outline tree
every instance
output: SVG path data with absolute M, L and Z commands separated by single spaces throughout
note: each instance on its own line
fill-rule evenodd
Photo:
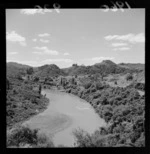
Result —
M 36 82 L 40 81 L 39 80 L 39 77 L 35 77 L 34 80 Z
M 31 67 L 26 70 L 26 71 L 28 75 L 34 74 L 32 73 L 34 72 L 32 67 Z
M 42 87 L 40 83 L 39 88 L 39 94 L 41 94 L 41 91 Z
M 78 65 L 77 64 L 73 64 L 72 66 L 77 67 Z
M 39 129 L 31 129 L 27 126 L 18 126 L 18 127 L 12 130 L 12 132 L 7 132 L 7 147 L 23 148 L 27 147 L 34 148 L 41 148 L 54 147 L 54 143 L 44 134 L 43 133 L 39 133 Z
M 6 81 L 6 89 L 10 89 L 10 83 L 8 79 Z
M 71 84 L 75 84 L 75 78 L 72 77 L 71 82 Z
M 128 73 L 126 77 L 127 82 L 128 80 L 132 80 L 133 78 L 132 74 Z
M 19 74 L 17 74 L 16 77 L 17 79 L 22 80 L 23 80 L 21 75 Z

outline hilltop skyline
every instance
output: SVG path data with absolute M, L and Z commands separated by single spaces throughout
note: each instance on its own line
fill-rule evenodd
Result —
M 7 62 L 15 62 L 32 66 L 41 66 L 47 64 L 55 64 L 61 68 L 64 68 L 72 66 L 72 64 L 85 65 L 92 65 L 100 62 L 104 60 L 110 60 L 116 63 L 145 63 L 145 9 L 127 9 L 123 12 L 119 11 L 113 12 L 112 11 L 104 12 L 100 9 L 62 9 L 58 12 L 54 11 L 41 13 L 30 9 L 6 9 L 6 42 Z

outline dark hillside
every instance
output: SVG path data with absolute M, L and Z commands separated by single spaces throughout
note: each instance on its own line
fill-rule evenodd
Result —
M 8 62 L 6 68 L 7 76 L 12 77 L 14 77 L 20 75 L 25 75 L 26 74 L 26 70 L 31 67 L 27 65 L 18 64 L 20 63 L 9 62 L 9 64 Z
M 137 63 L 121 63 L 117 65 L 119 65 L 119 66 L 128 68 L 132 69 L 143 70 L 145 69 L 145 64 Z
M 46 76 L 50 77 L 52 76 L 53 77 L 54 76 L 65 75 L 65 74 L 59 67 L 54 64 L 50 64 L 52 65 L 46 65 L 39 67 L 38 66 L 38 71 L 33 75 L 40 77 L 48 77 Z
M 7 83 L 6 81 L 7 89 L 6 93 L 7 95 L 7 103 L 6 101 L 7 110 L 6 115 L 7 113 L 7 126 L 12 126 L 17 123 L 22 121 L 25 120 L 33 115 L 37 114 L 37 110 L 38 112 L 40 111 L 46 108 L 46 107 L 48 103 L 48 99 L 43 96 L 39 93 L 39 85 L 37 85 L 33 83 L 28 81 L 24 82 L 23 81 L 18 79 L 19 78 L 7 78 Z M 37 87 L 36 90 L 34 90 L 35 88 L 33 87 Z
M 134 67 L 131 65 L 125 66 L 127 65 L 118 65 L 113 62 L 109 60 L 105 60 L 100 63 L 97 63 L 93 65 L 89 66 L 85 66 L 83 65 L 79 66 L 77 65 L 73 65 L 72 67 L 61 69 L 68 75 L 81 75 L 94 74 L 98 73 L 107 75 L 108 74 L 128 73 L 140 71 L 137 69 L 136 68 L 138 67 Z

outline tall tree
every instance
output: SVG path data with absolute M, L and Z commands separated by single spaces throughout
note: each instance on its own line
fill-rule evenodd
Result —
M 40 83 L 39 88 L 39 94 L 41 94 L 41 91 L 42 87 Z
M 33 71 L 34 72 L 32 67 L 31 67 L 26 70 L 27 74 L 31 75 L 32 73 L 33 75 Z
M 10 83 L 8 79 L 6 81 L 6 89 L 10 89 Z

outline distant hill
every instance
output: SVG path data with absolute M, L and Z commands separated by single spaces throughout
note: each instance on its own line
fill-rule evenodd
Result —
M 144 70 L 145 68 L 145 64 L 137 63 L 122 63 L 118 64 L 119 66 L 127 68 L 135 69 L 140 70 Z
M 21 74 L 19 75 L 23 74 L 21 75 L 25 74 L 27 69 L 31 67 L 31 66 L 21 64 L 14 62 L 8 62 L 6 66 L 6 70 L 7 74 L 8 77 L 12 77 Z
M 72 66 L 68 68 L 63 68 L 62 70 L 66 73 L 64 74 L 71 75 L 82 75 L 89 74 L 89 67 L 91 66 L 86 66 L 82 65 L 80 66 L 76 65 L 78 66 Z
M 65 72 L 64 74 L 63 70 L 60 69 L 57 65 L 53 64 L 49 65 L 44 65 L 40 67 L 38 67 L 38 69 L 36 73 L 33 75 L 40 77 L 54 76 L 65 75 Z
M 84 65 L 79 66 L 77 65 L 73 65 L 72 67 L 61 69 L 68 75 L 79 75 L 94 74 L 98 73 L 103 74 L 120 73 L 124 73 L 138 71 L 138 66 L 140 66 L 141 69 L 143 66 L 144 65 L 138 65 L 126 64 L 128 65 L 124 64 L 123 65 L 121 64 L 116 64 L 110 60 L 103 60 L 102 62 L 94 64 L 95 65 L 89 66 L 82 66 Z
M 56 65 L 55 64 L 45 65 L 38 67 L 33 67 L 34 72 L 34 76 L 43 77 L 53 76 L 57 76 L 62 75 L 62 76 L 71 75 L 81 75 L 94 74 L 98 73 L 107 75 L 108 74 L 113 74 L 137 72 L 141 72 L 143 74 L 139 75 L 141 79 L 140 80 L 143 78 L 145 65 L 144 64 L 136 63 L 138 64 L 127 63 L 123 63 L 117 64 L 113 62 L 110 60 L 103 60 L 102 62 L 94 64 L 95 65 L 87 66 L 74 64 L 70 67 L 61 69 Z M 8 77 L 10 75 L 23 74 L 27 71 L 25 70 L 31 67 L 27 65 L 24 65 L 12 62 L 8 62 L 10 63 L 7 63 L 7 73 Z
M 116 64 L 110 60 L 104 60 L 100 63 L 96 63 L 95 65 L 105 65 L 110 66 L 111 65 L 116 66 L 118 64 Z
M 9 62 L 8 61 L 7 66 L 13 66 L 17 68 L 30 68 L 32 66 L 27 65 L 14 62 Z

